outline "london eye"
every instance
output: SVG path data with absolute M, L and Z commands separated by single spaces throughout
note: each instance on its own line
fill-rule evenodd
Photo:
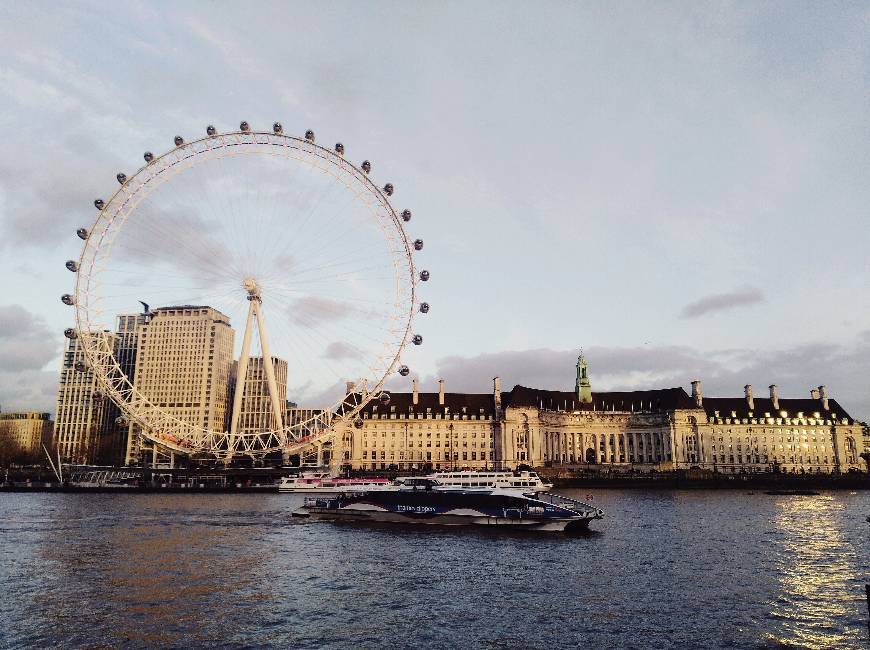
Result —
M 269 130 L 256 130 L 245 122 L 226 133 L 208 125 L 203 136 L 189 141 L 177 135 L 171 148 L 163 154 L 144 153 L 142 166 L 131 173 L 118 172 L 112 193 L 95 200 L 96 218 L 76 233 L 83 243 L 79 256 L 65 264 L 75 275 L 75 290 L 61 299 L 75 309 L 76 326 L 65 331 L 68 338 L 78 338 L 85 359 L 82 370 L 91 369 L 120 412 L 119 423 L 134 424 L 142 436 L 163 448 L 187 454 L 204 454 L 229 459 L 236 455 L 259 457 L 280 450 L 285 456 L 335 436 L 342 425 L 361 424 L 359 413 L 371 399 L 390 403 L 385 384 L 391 376 L 411 373 L 401 358 L 408 345 L 420 345 L 424 337 L 413 329 L 414 316 L 430 309 L 418 296 L 418 283 L 429 280 L 429 271 L 414 264 L 424 241 L 405 232 L 413 224 L 411 209 L 392 207 L 393 183 L 375 183 L 371 161 L 350 162 L 342 143 L 324 147 L 310 130 L 298 137 L 286 133 L 279 122 Z M 92 334 L 113 329 L 117 315 L 130 312 L 142 301 L 146 319 L 169 307 L 209 306 L 243 332 L 230 343 L 233 363 L 219 423 L 192 416 L 190 405 L 203 395 L 169 390 L 186 382 L 184 364 L 169 365 L 161 383 L 152 385 L 136 379 L 134 369 L 104 337 Z M 256 373 L 267 414 L 254 426 L 246 423 L 243 402 Z M 287 415 L 289 403 L 316 407 Z

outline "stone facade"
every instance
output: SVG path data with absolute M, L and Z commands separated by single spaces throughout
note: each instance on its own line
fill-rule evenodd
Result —
M 50 413 L 32 412 L 8 412 L 0 414 L 0 444 L 10 444 L 13 450 L 32 456 L 43 454 L 42 445 L 50 443 L 54 423 L 50 418 Z
M 233 360 L 234 331 L 227 316 L 208 306 L 183 305 L 156 309 L 150 312 L 147 321 L 137 325 L 134 386 L 144 401 L 138 406 L 144 413 L 153 408 L 172 415 L 184 421 L 208 430 L 224 430 L 228 413 L 229 383 Z M 127 448 L 127 463 L 138 461 L 143 447 L 140 435 L 132 430 Z
M 588 373 L 581 370 L 582 356 L 578 363 L 578 381 L 573 392 L 541 390 L 518 386 L 504 393 L 496 377 L 491 394 L 444 393 L 443 381 L 439 393 L 400 393 L 392 393 L 389 404 L 370 403 L 362 413 L 359 427 L 347 426 L 343 433 L 344 461 L 356 469 L 472 468 L 515 468 L 521 465 L 579 467 L 591 469 L 657 471 L 696 468 L 728 473 L 765 471 L 833 473 L 862 469 L 863 427 L 820 387 L 809 399 L 778 399 L 772 386 L 772 399 L 753 399 L 749 386 L 745 398 L 702 398 L 699 382 L 695 382 L 692 397 L 682 388 L 621 392 L 587 392 Z

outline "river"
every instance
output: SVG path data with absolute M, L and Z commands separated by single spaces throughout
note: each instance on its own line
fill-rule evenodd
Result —
M 722 648 L 867 648 L 868 638 L 864 584 L 870 581 L 870 492 L 826 492 L 818 496 L 772 496 L 760 492 L 587 490 L 564 490 L 603 509 L 607 516 L 583 537 L 416 526 L 345 524 L 299 520 L 289 515 L 302 499 L 296 495 L 76 494 L 0 493 L 0 646 L 177 647 L 478 648 Z

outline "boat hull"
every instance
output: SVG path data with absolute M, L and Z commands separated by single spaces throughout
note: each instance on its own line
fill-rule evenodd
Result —
M 375 510 L 344 508 L 340 510 L 308 506 L 297 510 L 293 515 L 327 521 L 344 521 L 451 526 L 499 527 L 544 532 L 563 532 L 588 530 L 590 519 L 567 518 L 550 518 L 543 520 L 539 519 L 491 516 L 479 513 L 459 514 L 444 513 L 425 516 L 394 512 L 386 510 Z

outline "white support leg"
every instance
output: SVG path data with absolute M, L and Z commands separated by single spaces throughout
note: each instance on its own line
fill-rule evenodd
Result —
M 231 416 L 227 455 L 225 463 L 229 464 L 234 452 L 235 439 L 238 432 L 238 426 L 247 369 L 250 353 L 250 342 L 252 330 L 252 321 L 255 315 L 257 300 L 250 300 L 249 308 L 240 357 L 237 370 L 237 375 Z
M 284 406 L 281 402 L 278 392 L 276 379 L 261 309 L 258 301 L 252 301 L 252 305 L 256 316 L 263 357 L 264 369 L 277 430 L 280 431 L 282 447 L 286 447 L 286 436 L 283 425 L 283 410 Z

